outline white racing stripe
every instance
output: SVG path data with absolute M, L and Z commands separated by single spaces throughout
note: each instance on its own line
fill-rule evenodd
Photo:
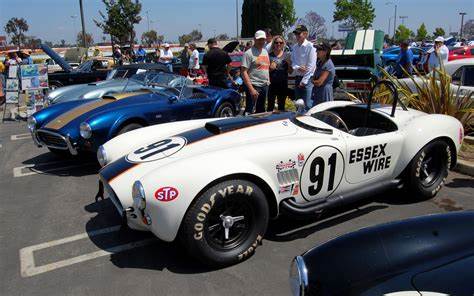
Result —
M 21 276 L 24 277 L 30 277 L 64 267 L 101 257 L 148 245 L 158 241 L 154 238 L 138 241 L 116 246 L 101 250 L 54 262 L 39 266 L 36 266 L 33 252 L 64 244 L 95 236 L 119 231 L 121 226 L 114 226 L 80 234 L 31 246 L 20 249 L 19 254 L 20 258 Z
M 19 140 L 29 139 L 31 138 L 31 134 L 29 133 L 25 133 L 21 134 L 11 135 L 11 139 L 12 141 Z
M 96 164 L 93 162 L 63 166 L 45 169 L 39 169 L 38 166 L 45 166 L 57 163 L 65 162 L 63 161 L 54 161 L 52 162 L 35 164 L 31 164 L 23 166 L 13 168 L 13 175 L 15 178 L 28 176 L 37 174 L 48 173 L 48 172 L 66 170 L 83 167 L 94 165 Z M 24 170 L 28 170 L 25 173 Z

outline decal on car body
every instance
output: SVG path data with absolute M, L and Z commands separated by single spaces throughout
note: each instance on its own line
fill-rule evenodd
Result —
M 162 187 L 157 190 L 154 195 L 155 197 L 158 201 L 167 202 L 173 201 L 174 199 L 178 198 L 179 194 L 179 192 L 176 188 L 168 186 L 166 187 Z
M 363 162 L 363 173 L 366 174 L 390 168 L 391 160 L 391 156 L 385 152 L 385 148 L 387 147 L 387 143 L 383 143 L 385 144 L 380 144 L 351 150 L 349 154 L 349 164 Z
M 127 155 L 127 160 L 131 162 L 136 163 L 155 161 L 172 155 L 176 153 L 180 150 L 185 146 L 187 142 L 186 138 L 182 137 L 172 137 L 165 139 L 161 140 L 135 150 Z

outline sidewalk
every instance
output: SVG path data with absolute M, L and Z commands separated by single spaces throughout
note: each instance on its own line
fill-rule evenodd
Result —
M 454 171 L 474 177 L 474 151 L 472 151 L 474 146 L 474 137 L 465 136 L 463 146 L 468 148 L 463 149 L 459 152 L 457 164 L 455 168 L 454 167 Z

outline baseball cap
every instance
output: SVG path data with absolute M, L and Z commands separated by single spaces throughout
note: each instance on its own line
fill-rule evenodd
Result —
M 444 37 L 440 36 L 439 36 L 433 41 L 438 42 L 444 42 L 445 41 Z
M 297 33 L 298 34 L 302 32 L 307 32 L 308 30 L 306 26 L 304 25 L 298 25 L 293 32 L 293 33 Z
M 165 43 L 164 42 L 163 47 L 167 48 L 165 47 L 169 47 L 171 46 L 167 43 Z
M 256 38 L 254 39 L 266 39 L 266 34 L 263 30 L 259 30 L 257 31 L 256 32 L 254 37 Z

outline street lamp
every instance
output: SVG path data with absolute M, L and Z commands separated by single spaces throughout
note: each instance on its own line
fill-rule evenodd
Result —
M 238 5 L 239 1 L 237 0 L 236 1 L 236 39 L 238 42 L 239 38 L 239 32 L 238 17 Z
M 393 33 L 393 38 L 395 37 L 396 29 L 397 12 L 397 4 L 396 4 L 393 2 L 386 2 L 385 6 L 386 5 L 394 5 L 394 16 Z
M 464 16 L 468 13 L 464 12 L 460 12 L 459 15 L 461 15 L 461 19 L 460 34 L 460 39 L 462 39 L 463 29 L 463 22 Z
M 147 10 L 146 12 L 145 10 L 147 21 L 147 32 L 150 31 L 150 25 L 149 14 L 149 10 Z
M 83 47 L 86 48 L 86 34 L 84 21 L 83 4 L 82 0 L 79 0 L 80 8 L 81 21 L 82 27 L 82 35 Z M 88 52 L 87 49 L 85 54 L 86 56 L 87 59 Z

